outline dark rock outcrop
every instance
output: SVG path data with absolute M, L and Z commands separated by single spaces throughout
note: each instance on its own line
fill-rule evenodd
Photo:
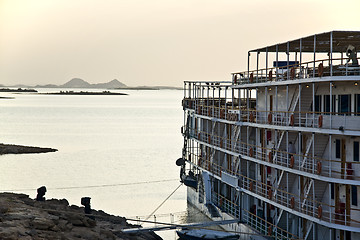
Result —
M 1 144 L 0 142 L 0 155 L 7 154 L 21 154 L 40 153 L 54 152 L 58 151 L 57 149 L 49 148 L 33 147 L 29 146 L 25 146 L 8 144 Z
M 61 240 L 84 239 L 105 239 L 144 240 L 142 239 L 157 240 L 162 238 L 153 233 L 147 233 L 127 235 L 121 232 L 122 229 L 126 228 L 139 227 L 127 223 L 125 218 L 106 214 L 105 212 L 93 210 L 92 215 L 95 220 L 84 214 L 84 208 L 72 205 L 71 207 L 66 199 L 61 200 L 53 199 L 42 202 L 35 201 L 24 194 L 4 193 L 0 193 L 0 239 L 10 240 L 15 239 L 25 240 L 36 239 L 57 239 Z

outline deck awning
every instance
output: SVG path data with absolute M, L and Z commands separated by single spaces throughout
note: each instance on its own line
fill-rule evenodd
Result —
M 332 36 L 332 52 L 346 52 L 346 50 L 349 45 L 353 45 L 357 50 L 360 50 L 360 31 L 333 31 L 312 35 L 307 37 L 301 38 L 287 42 L 277 44 L 257 49 L 251 50 L 248 52 L 276 52 L 276 47 L 278 47 L 278 52 L 287 52 L 288 46 L 289 43 L 289 52 L 300 52 L 300 44 L 302 47 L 301 52 L 314 52 L 314 38 L 316 41 L 316 52 L 322 52 L 326 53 L 330 52 L 331 46 L 331 34 Z

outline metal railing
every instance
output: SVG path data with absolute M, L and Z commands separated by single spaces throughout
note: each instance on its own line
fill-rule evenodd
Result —
M 359 212 L 359 209 L 349 208 L 350 214 L 346 214 L 345 208 L 341 204 L 338 206 L 331 205 L 314 199 L 317 199 L 310 194 L 306 197 L 292 193 L 268 184 L 263 183 L 235 171 L 227 169 L 205 157 L 201 156 L 188 152 L 187 154 L 192 163 L 204 169 L 221 178 L 221 173 L 224 172 L 231 174 L 237 177 L 239 182 L 238 184 L 240 188 L 248 190 L 253 195 L 256 197 L 260 196 L 266 198 L 271 202 L 280 204 L 281 205 L 292 209 L 297 212 L 305 214 L 311 217 L 320 219 L 327 222 L 342 225 L 354 227 L 360 227 L 360 219 L 351 219 L 351 213 Z M 228 208 L 236 214 L 239 214 L 233 208 L 237 206 L 228 204 Z M 214 201 L 223 206 L 225 199 L 220 204 L 219 199 Z
M 355 168 L 360 168 L 360 162 L 343 162 L 340 160 L 331 160 L 317 157 L 310 154 L 297 154 L 272 148 L 268 148 L 242 142 L 238 139 L 227 138 L 214 134 L 199 130 L 195 128 L 189 128 L 190 132 L 189 137 L 208 144 L 227 150 L 231 151 L 237 154 L 241 154 L 255 159 L 264 161 L 288 168 L 288 172 L 293 169 L 312 174 L 339 179 L 360 180 L 360 176 L 356 176 Z
M 303 79 L 315 77 L 336 76 L 343 76 L 360 75 L 360 66 L 355 66 L 348 64 L 343 64 L 344 59 L 339 58 L 335 59 L 332 59 L 332 65 L 329 59 L 325 59 L 301 63 L 294 64 L 285 66 L 268 68 L 248 71 L 238 72 L 233 73 L 233 80 L 232 80 L 234 84 L 242 84 L 257 83 L 269 81 L 281 81 L 288 80 Z

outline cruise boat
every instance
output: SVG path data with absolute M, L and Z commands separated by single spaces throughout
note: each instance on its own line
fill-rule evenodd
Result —
M 246 71 L 231 73 L 232 78 L 227 81 L 184 81 L 184 99 L 183 97 L 184 123 L 182 130 L 184 141 L 181 168 L 181 177 L 190 181 L 186 181 L 188 203 L 194 206 L 213 219 L 238 219 L 242 223 L 227 225 L 226 230 L 242 234 L 242 239 L 286 239 L 351 240 L 360 239 L 360 166 L 359 162 L 360 124 L 360 69 L 357 53 L 360 48 L 360 31 L 330 31 L 248 51 Z

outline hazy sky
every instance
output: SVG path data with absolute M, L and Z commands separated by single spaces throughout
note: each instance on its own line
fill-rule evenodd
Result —
M 246 70 L 247 54 L 248 50 L 331 30 L 360 30 L 360 0 L 250 0 L 246 1 L 240 0 L 0 0 L 0 84 L 6 85 L 21 84 L 62 84 L 75 77 L 81 78 L 91 83 L 106 82 L 116 78 L 129 86 L 148 85 L 163 85 L 182 86 L 182 80 L 230 80 L 230 72 Z

